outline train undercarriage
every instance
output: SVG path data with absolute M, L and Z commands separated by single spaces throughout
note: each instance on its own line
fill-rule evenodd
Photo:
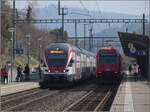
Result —
M 97 78 L 97 82 L 103 84 L 119 84 L 122 78 L 122 75 L 120 73 L 116 73 L 109 71 L 105 71 L 107 72 L 103 72 L 97 75 L 98 77 Z

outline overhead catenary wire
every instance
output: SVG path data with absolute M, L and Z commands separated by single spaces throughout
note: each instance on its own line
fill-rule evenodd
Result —
M 82 13 L 76 12 L 71 12 L 68 14 L 74 14 L 86 16 L 91 17 L 89 16 L 91 15 Z
M 92 16 L 93 15 L 91 15 L 89 10 L 85 7 L 82 1 L 83 0 L 80 0 L 80 3 L 84 10 L 87 11 L 88 14 L 91 20 Z M 93 37 L 91 36 L 93 36 L 92 31 L 93 33 L 93 23 L 90 23 L 89 33 L 89 37 Z M 90 39 L 92 38 L 89 38 L 89 49 L 90 51 L 93 43 L 94 42 Z M 91 42 L 92 42 L 92 43 L 91 44 Z
M 91 16 L 90 12 L 85 6 L 82 1 L 83 0 L 80 0 L 80 3 L 83 8 L 88 14 L 90 18 L 92 18 L 92 14 Z M 93 26 L 92 22 L 90 27 L 92 28 Z
M 102 18 L 102 11 L 100 9 L 100 3 L 99 5 L 100 1 L 96 1 L 96 3 L 98 7 L 98 12 L 101 18 Z
M 70 14 L 75 14 L 85 16 L 87 16 L 91 18 L 92 17 L 89 12 L 89 11 L 84 5 L 82 1 L 80 0 L 80 3 L 83 8 L 88 14 L 85 14 L 77 12 L 72 12 L 68 13 L 70 17 Z M 77 36 L 76 25 L 75 23 L 75 30 L 76 34 L 75 32 L 75 38 Z M 92 28 L 93 27 L 89 28 L 92 29 Z
M 89 14 L 90 18 L 92 17 L 90 14 L 89 10 L 85 7 L 82 1 L 83 0 L 80 0 L 80 3 L 84 10 Z

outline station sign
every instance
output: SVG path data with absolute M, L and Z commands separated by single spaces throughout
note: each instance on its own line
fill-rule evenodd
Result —
M 10 28 L 8 28 L 9 33 L 10 32 L 12 32 L 16 29 L 12 27 Z
M 7 61 L 7 67 L 11 67 L 12 65 L 11 61 Z
M 133 43 L 129 42 L 128 45 L 128 50 L 129 48 L 128 52 L 129 50 L 129 56 L 142 56 L 146 55 L 146 54 L 145 50 L 141 49 L 139 50 L 135 47 Z
M 124 52 L 126 56 L 129 56 L 134 58 L 147 56 L 148 54 L 147 55 L 148 47 L 148 37 L 146 36 L 141 35 L 137 34 L 128 33 L 124 32 L 118 32 L 119 38 Z
M 14 50 L 13 48 L 13 53 L 16 54 L 23 54 L 23 48 L 15 48 Z

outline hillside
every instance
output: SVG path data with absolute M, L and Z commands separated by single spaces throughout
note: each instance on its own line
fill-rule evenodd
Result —
M 21 63 L 23 64 L 27 63 L 27 59 L 23 57 L 27 57 L 27 50 L 29 43 L 28 39 L 27 39 L 26 35 L 29 34 L 31 35 L 30 42 L 30 56 L 38 60 L 39 60 L 39 44 L 41 44 L 41 49 L 43 49 L 47 44 L 51 42 L 56 41 L 56 36 L 52 34 L 51 35 L 49 31 L 43 29 L 39 29 L 33 25 L 31 24 L 17 24 L 16 29 L 16 44 L 15 48 L 21 48 L 24 50 L 24 54 L 20 55 L 16 54 L 16 57 L 14 61 L 14 65 L 21 64 Z M 12 23 L 11 24 L 12 16 L 12 10 L 10 6 L 9 2 L 3 0 L 1 3 L 2 3 L 1 12 L 2 12 L 1 17 L 1 29 L 2 35 L 1 33 L 0 52 L 0 67 L 4 66 L 8 60 L 9 62 L 11 58 L 12 45 L 11 42 L 11 35 L 9 31 L 8 33 L 8 28 L 10 28 Z M 23 16 L 22 17 L 22 19 L 26 19 L 26 14 L 27 12 L 25 11 Z M 37 64 L 37 62 L 32 61 L 32 59 L 30 59 L 31 61 L 31 64 Z M 40 42 L 39 41 L 40 38 L 44 38 L 44 41 Z M 20 19 L 21 17 L 19 16 L 21 15 L 17 16 L 17 19 Z M 42 57 L 42 52 L 40 54 Z M 20 14 L 20 11 L 17 12 Z M 31 15 L 32 17 L 32 12 Z
M 126 25 L 124 25 L 120 27 L 108 28 L 107 29 L 100 31 L 102 32 L 96 33 L 95 32 L 94 36 L 107 37 L 118 37 L 117 31 L 118 32 L 126 32 Z M 129 33 L 133 33 L 142 34 L 143 32 L 142 33 L 143 26 L 141 24 L 135 25 L 137 24 L 130 24 L 127 26 L 128 30 Z M 145 27 L 145 35 L 150 35 L 150 29 L 149 31 L 150 27 L 150 24 L 146 24 Z

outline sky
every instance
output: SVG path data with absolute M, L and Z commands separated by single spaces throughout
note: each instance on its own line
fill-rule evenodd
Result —
M 140 15 L 144 13 L 148 15 L 149 15 L 150 5 L 150 1 L 148 0 L 121 0 L 123 1 L 119 0 L 88 0 L 90 1 L 82 0 L 69 0 L 65 1 L 61 1 L 61 7 L 66 7 L 80 8 L 85 10 L 85 12 L 89 11 L 93 11 L 106 12 L 113 12 L 129 14 L 134 15 Z M 16 0 L 16 8 L 21 9 L 25 9 L 30 1 L 31 4 L 34 4 L 34 7 L 47 7 L 48 5 L 52 5 L 56 7 L 57 9 L 58 1 L 59 0 L 37 0 L 37 1 L 36 3 L 31 3 L 34 1 L 36 1 L 36 0 Z

